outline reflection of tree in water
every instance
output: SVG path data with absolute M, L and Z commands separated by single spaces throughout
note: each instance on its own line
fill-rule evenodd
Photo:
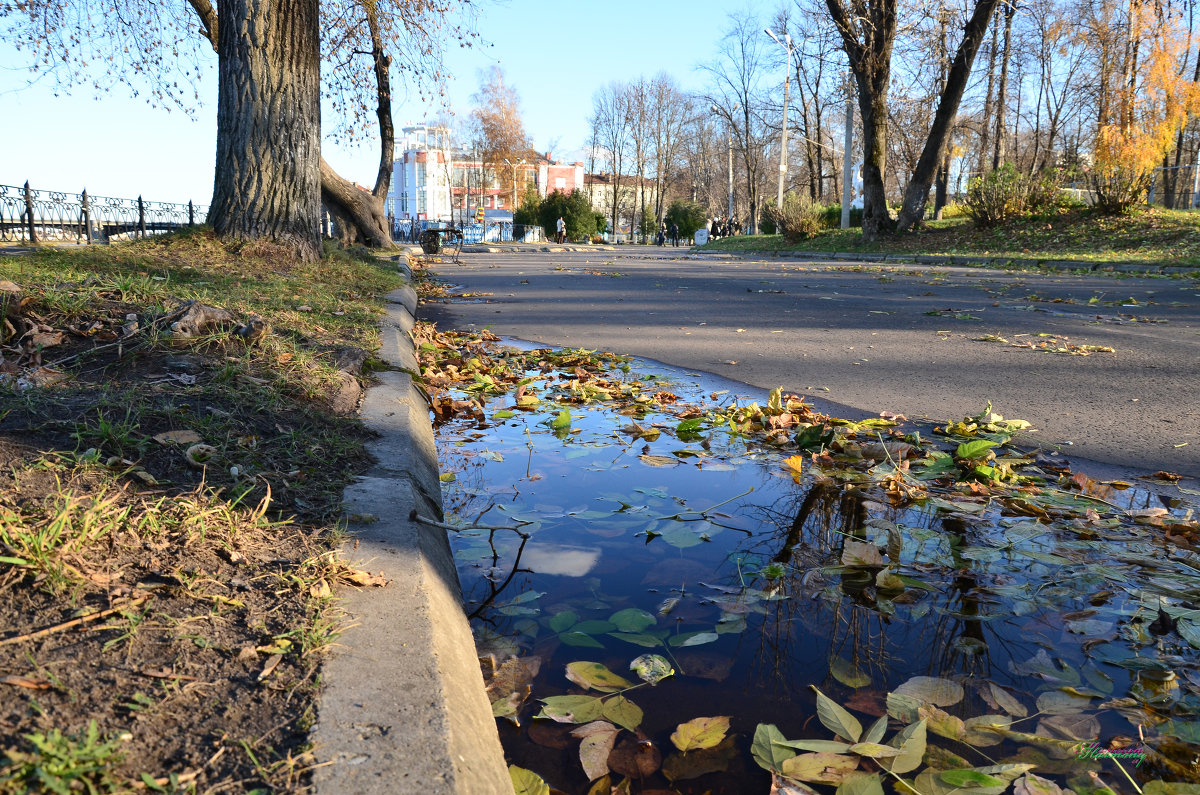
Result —
M 933 516 L 880 507 L 862 488 L 825 479 L 812 483 L 802 496 L 795 494 L 769 507 L 757 507 L 767 523 L 779 529 L 747 540 L 742 549 L 785 567 L 779 588 L 791 598 L 766 602 L 769 612 L 759 629 L 751 679 L 768 683 L 794 697 L 811 683 L 828 682 L 829 667 L 838 656 L 852 669 L 870 675 L 874 683 L 896 682 L 896 667 L 935 676 L 962 674 L 987 677 L 992 669 L 991 644 L 1004 642 L 996 632 L 985 633 L 988 611 L 975 562 L 959 555 L 973 528 L 957 516 Z M 875 579 L 884 566 L 841 566 L 846 540 L 867 541 L 867 521 L 873 517 L 890 521 L 915 519 L 940 532 L 950 550 L 944 567 L 953 567 L 953 575 L 929 583 L 939 589 L 928 593 L 911 586 L 900 592 L 881 590 Z M 896 604 L 915 603 L 930 599 L 929 609 L 918 617 L 890 615 Z M 825 646 L 824 670 L 813 670 L 812 648 Z

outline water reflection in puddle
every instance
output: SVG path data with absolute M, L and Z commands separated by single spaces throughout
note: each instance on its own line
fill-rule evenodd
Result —
M 786 455 L 721 430 L 682 434 L 676 417 L 651 412 L 636 422 L 660 432 L 630 437 L 630 418 L 599 406 L 571 406 L 568 424 L 555 411 L 521 412 L 484 424 L 453 422 L 438 429 L 442 469 L 457 477 L 444 488 L 447 513 L 463 524 L 521 529 L 472 529 L 451 539 L 481 655 L 539 657 L 542 665 L 516 725 L 500 721 L 509 761 L 534 770 L 565 792 L 588 790 L 568 726 L 532 720 L 539 699 L 579 691 L 562 675 L 567 662 L 591 659 L 622 675 L 636 656 L 652 651 L 670 658 L 678 675 L 629 695 L 646 714 L 640 729 L 665 752 L 677 724 L 700 716 L 729 715 L 742 752 L 728 761 L 726 772 L 674 783 L 679 792 L 768 792 L 771 778 L 749 757 L 749 740 L 759 723 L 775 723 L 787 738 L 829 737 L 816 720 L 812 684 L 861 715 L 883 716 L 888 692 L 915 675 L 954 678 L 966 687 L 966 699 L 952 711 L 964 718 L 1001 713 L 996 687 L 1030 713 L 1011 728 L 1044 736 L 1085 739 L 1162 732 L 1161 743 L 1200 742 L 1198 657 L 1182 635 L 1200 629 L 1199 555 L 1163 543 L 1158 527 L 1106 520 L 1110 504 L 1155 515 L 1163 502 L 1145 489 L 1105 490 L 1099 502 L 1070 496 L 1053 528 L 1031 516 L 1003 515 L 997 506 L 947 504 L 893 509 L 878 493 L 821 476 L 807 465 L 797 482 L 782 463 Z M 1070 783 L 1088 767 L 1077 760 L 1050 760 L 1033 745 L 987 748 L 988 755 L 949 739 L 931 738 L 977 765 L 1015 756 L 1040 763 L 1036 772 Z M 713 389 L 683 373 L 641 363 L 634 367 L 670 378 L 672 392 L 699 401 Z M 1033 706 L 1048 691 L 1079 695 L 1069 723 Z M 1183 629 L 1156 633 L 1160 607 Z M 487 407 L 490 416 L 510 402 L 503 397 Z M 1176 516 L 1191 510 L 1176 501 L 1168 509 Z M 668 784 L 658 773 L 646 786 Z

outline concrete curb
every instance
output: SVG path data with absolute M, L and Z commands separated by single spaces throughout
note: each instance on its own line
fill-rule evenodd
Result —
M 366 393 L 361 411 L 364 423 L 380 436 L 367 447 L 378 463 L 345 492 L 344 504 L 351 521 L 351 539 L 343 553 L 374 573 L 381 571 L 392 582 L 383 589 L 344 589 L 341 594 L 350 626 L 323 667 L 318 722 L 311 734 L 319 764 L 313 778 L 317 795 L 396 793 L 463 795 L 510 795 L 513 791 L 477 659 L 471 631 L 461 605 L 461 590 L 445 531 L 410 521 L 411 512 L 441 520 L 442 508 L 438 465 L 427 405 L 407 372 L 387 371 Z M 389 294 L 380 357 L 399 369 L 416 372 L 417 363 L 410 335 L 417 298 L 410 286 Z
M 695 254 L 725 254 L 743 258 L 786 259 L 798 259 L 822 261 L 853 261 L 857 262 L 988 267 L 996 268 L 1021 267 L 1035 268 L 1046 267 L 1068 270 L 1085 270 L 1094 272 L 1153 273 L 1173 275 L 1193 273 L 1200 273 L 1200 266 L 1172 266 L 1161 264 L 1133 263 L 1100 263 L 1088 261 L 1063 259 L 1033 259 L 986 257 L 961 255 L 923 255 L 835 252 L 795 251 L 706 251 L 693 248 L 688 252 Z

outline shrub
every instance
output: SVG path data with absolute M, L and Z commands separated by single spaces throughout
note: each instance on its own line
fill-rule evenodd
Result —
M 1010 163 L 1006 163 L 1000 167 L 970 180 L 964 204 L 967 215 L 979 226 L 989 227 L 1001 224 L 1026 213 L 1026 188 L 1024 176 Z
M 705 207 L 694 202 L 675 200 L 669 207 L 664 219 L 668 227 L 673 223 L 677 225 L 681 239 L 690 239 L 696 231 L 705 225 L 706 219 Z
M 1101 213 L 1108 215 L 1128 214 L 1134 207 L 1141 204 L 1150 186 L 1152 171 L 1111 164 L 1103 168 L 1096 166 L 1088 176 L 1088 181 L 1093 191 L 1094 205 Z
M 514 223 L 525 225 L 538 225 L 541 201 L 535 188 L 530 187 L 523 196 L 520 207 L 514 211 Z
M 767 211 L 776 227 L 788 243 L 798 243 L 820 235 L 824 230 L 822 219 L 823 210 L 819 205 L 815 205 L 795 194 L 786 194 L 782 208 L 768 207 Z
M 841 222 L 841 203 L 826 205 L 822 210 L 822 220 L 828 229 L 835 229 L 840 228 Z M 863 208 L 858 208 L 852 207 L 850 211 L 850 227 L 862 227 Z
M 554 190 L 541 201 L 538 214 L 538 221 L 549 234 L 553 234 L 558 218 L 562 217 L 566 224 L 566 234 L 569 239 L 576 240 L 587 238 L 595 232 L 596 215 L 587 196 L 583 191 L 577 189 L 569 193 Z

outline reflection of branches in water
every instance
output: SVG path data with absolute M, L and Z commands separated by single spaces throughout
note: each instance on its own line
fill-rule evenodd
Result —
M 532 573 L 530 569 L 521 569 L 519 564 L 526 545 L 530 538 L 529 534 L 522 533 L 520 543 L 515 553 L 511 571 L 503 581 L 498 583 L 494 580 L 488 579 L 489 593 L 467 617 L 472 620 L 479 618 L 494 626 L 497 621 L 496 617 L 483 617 L 483 611 L 494 603 L 496 599 L 509 585 L 519 572 Z M 492 529 L 489 533 L 489 545 L 492 551 L 492 566 L 493 570 L 497 569 L 500 559 L 500 554 L 495 544 L 495 535 L 498 530 Z

